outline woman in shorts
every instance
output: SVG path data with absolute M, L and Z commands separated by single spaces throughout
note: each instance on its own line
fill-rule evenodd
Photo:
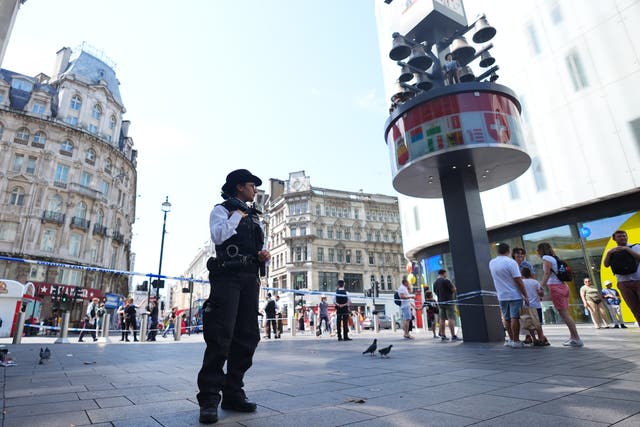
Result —
M 540 285 L 548 287 L 552 303 L 567 326 L 570 332 L 570 337 L 568 341 L 563 342 L 563 346 L 582 347 L 583 343 L 579 335 L 574 321 L 569 312 L 569 288 L 565 283 L 558 279 L 555 273 L 558 267 L 554 251 L 549 243 L 544 242 L 537 245 L 537 253 L 542 258 L 543 264 L 543 277 Z

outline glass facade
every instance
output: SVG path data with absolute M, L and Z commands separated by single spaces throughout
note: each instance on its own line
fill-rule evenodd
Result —
M 629 236 L 629 244 L 640 243 L 640 212 L 632 212 L 615 216 L 586 221 L 578 221 L 573 223 L 510 236 L 491 241 L 490 250 L 492 258 L 496 256 L 496 243 L 507 243 L 511 248 L 518 247 L 526 249 L 526 260 L 533 265 L 536 279 L 541 280 L 543 275 L 542 262 L 536 251 L 538 244 L 544 242 L 551 244 L 557 256 L 568 264 L 572 269 L 574 280 L 568 283 L 570 291 L 570 312 L 577 323 L 590 323 L 591 319 L 586 312 L 578 293 L 584 278 L 589 277 L 598 288 L 602 290 L 602 283 L 606 280 L 611 280 L 616 289 L 616 280 L 610 269 L 603 266 L 602 261 L 607 251 L 617 244 L 610 238 L 617 229 L 625 230 Z M 447 252 L 426 257 L 420 261 L 420 274 L 427 285 L 431 286 L 435 280 L 439 269 L 446 269 L 450 278 L 455 282 L 455 276 L 451 254 Z M 548 290 L 545 290 L 545 295 L 542 299 L 543 316 L 546 324 L 563 323 L 548 297 Z M 622 304 L 623 317 L 626 322 L 634 322 L 634 318 L 624 302 Z

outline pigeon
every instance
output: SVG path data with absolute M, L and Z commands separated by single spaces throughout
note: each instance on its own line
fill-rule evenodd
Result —
M 388 347 L 383 348 L 377 351 L 379 352 L 381 357 L 385 358 L 386 356 L 386 358 L 390 357 L 388 355 L 390 352 L 393 345 L 389 345 Z
M 374 339 L 372 344 L 362 353 L 363 355 L 369 353 L 373 356 L 375 355 L 375 352 L 377 348 L 377 339 Z
M 45 349 L 41 348 L 40 350 L 39 357 L 40 357 L 39 364 L 43 364 L 44 362 L 44 360 L 46 360 L 50 359 L 51 355 L 51 351 L 50 351 L 47 346 Z

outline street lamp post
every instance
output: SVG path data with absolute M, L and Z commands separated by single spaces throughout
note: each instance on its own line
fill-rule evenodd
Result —
M 164 242 L 165 235 L 166 231 L 166 223 L 167 213 L 170 212 L 172 206 L 168 200 L 168 196 L 166 196 L 166 200 L 162 204 L 162 210 L 164 214 L 163 223 L 160 254 L 158 275 L 156 291 L 156 301 L 158 302 L 160 298 L 160 292 L 161 276 L 163 256 Z

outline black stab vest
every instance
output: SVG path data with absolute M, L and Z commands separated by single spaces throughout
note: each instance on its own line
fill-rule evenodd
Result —
M 241 219 L 236 229 L 236 234 L 232 236 L 221 244 L 215 246 L 217 259 L 228 259 L 236 253 L 239 256 L 256 256 L 259 251 L 263 249 L 264 243 L 264 234 L 261 227 L 259 218 L 255 210 L 238 201 L 230 201 L 228 200 L 220 204 L 231 213 L 236 210 L 241 209 L 248 215 Z

